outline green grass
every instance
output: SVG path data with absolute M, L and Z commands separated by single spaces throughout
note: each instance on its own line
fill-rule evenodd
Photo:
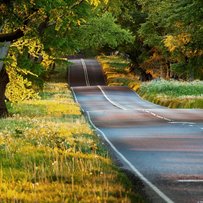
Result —
M 139 90 L 139 94 L 146 99 L 147 99 L 158 104 L 159 104 L 173 108 L 203 108 L 203 81 L 185 82 L 176 81 L 172 80 L 171 81 L 161 80 L 157 81 L 155 80 L 150 82 L 144 83 L 142 84 Z
M 181 82 L 173 80 L 170 81 L 162 80 L 157 81 L 155 80 L 148 83 L 143 83 L 141 88 L 139 89 L 142 91 L 146 93 L 157 94 L 162 94 L 168 96 L 178 97 L 185 96 L 203 96 L 203 83 L 202 81 L 186 82 Z
M 11 116 L 0 120 L 0 202 L 60 202 L 58 203 L 67 202 L 95 202 L 123 202 L 145 202 L 143 198 L 134 190 L 132 185 L 127 176 L 120 171 L 112 162 L 105 147 L 86 121 L 82 114 L 78 105 L 74 103 L 72 95 L 66 83 L 66 79 L 63 77 L 66 73 L 66 68 L 59 66 L 51 76 L 49 82 L 47 82 L 39 100 L 32 100 L 8 105 Z

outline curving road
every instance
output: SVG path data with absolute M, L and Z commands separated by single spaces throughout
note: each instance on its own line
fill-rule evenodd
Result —
M 146 187 L 146 192 L 150 195 L 152 203 L 165 202 L 170 203 L 174 202 L 181 203 L 203 203 L 203 110 L 181 109 L 169 109 L 143 100 L 134 92 L 126 87 L 111 87 L 105 86 L 105 80 L 100 66 L 96 60 L 92 59 L 86 60 L 82 59 L 72 60 L 72 64 L 69 70 L 69 82 L 76 100 L 84 111 L 92 124 L 99 133 L 113 149 L 116 155 L 126 168 L 130 170 L 143 181 Z

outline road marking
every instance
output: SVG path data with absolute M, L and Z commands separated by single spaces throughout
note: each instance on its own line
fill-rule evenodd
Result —
M 178 121 L 179 122 L 173 121 L 169 122 L 172 124 L 184 124 L 182 125 L 186 124 L 190 126 L 192 126 L 196 124 L 197 123 L 191 122 L 186 122 L 182 121 L 184 122 Z
M 84 59 L 81 59 L 82 66 L 84 71 L 85 81 L 87 86 L 90 86 L 89 77 L 88 76 L 87 67 L 85 63 Z
M 69 65 L 68 70 L 68 81 L 69 87 L 71 85 L 70 82 L 70 71 L 71 67 Z
M 144 177 L 132 163 L 126 159 L 124 155 L 120 153 L 117 149 L 106 136 L 104 132 L 95 126 L 90 117 L 90 115 L 88 111 L 86 111 L 88 119 L 91 125 L 99 132 L 100 132 L 103 137 L 106 141 L 116 153 L 132 170 L 135 174 L 157 194 L 167 203 L 175 203 L 159 189 L 145 177 Z
M 76 95 L 72 87 L 71 86 L 71 90 L 73 94 L 74 100 L 77 101 L 75 102 L 79 104 L 78 100 L 77 99 Z
M 144 111 L 148 113 L 157 118 L 158 118 L 171 122 L 169 121 L 173 121 L 172 120 L 165 117 L 159 115 L 150 111 L 146 111 L 144 108 Z
M 128 108 L 130 109 L 128 109 L 121 105 L 113 101 L 108 97 L 104 91 L 101 86 L 97 86 L 101 91 L 104 96 L 110 103 L 119 108 L 123 110 L 135 110 L 133 109 Z M 148 110 L 143 109 L 143 111 L 150 114 L 155 117 L 162 119 L 163 119 L 170 122 L 171 120 L 172 122 L 172 120 L 161 116 L 154 113 Z
M 98 85 L 97 87 L 99 88 L 104 96 L 110 103 L 119 108 L 123 110 L 128 110 L 128 109 L 120 105 L 115 102 L 112 101 L 106 94 L 103 90 L 101 86 Z
M 189 180 L 178 180 L 175 182 L 186 183 L 203 183 L 203 180 L 191 179 L 187 179 Z
M 78 100 L 74 91 L 72 87 L 69 89 L 71 89 L 73 96 L 73 97 L 75 101 L 79 106 L 83 113 L 86 111 L 82 108 L 82 107 L 78 101 Z

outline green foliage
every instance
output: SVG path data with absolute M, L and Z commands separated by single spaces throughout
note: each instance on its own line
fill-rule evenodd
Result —
M 193 0 L 181 1 L 177 0 L 172 2 L 168 0 L 160 1 L 152 1 L 138 0 L 143 7 L 143 9 L 148 15 L 146 22 L 142 24 L 139 30 L 139 35 L 143 38 L 143 42 L 150 47 L 158 49 L 162 54 L 167 59 L 168 63 L 174 64 L 172 68 L 173 73 L 179 77 L 187 80 L 196 78 L 201 79 L 202 75 L 202 64 L 203 64 L 201 60 L 203 52 L 202 35 L 202 27 L 203 29 L 202 16 L 203 12 L 201 8 L 203 5 L 202 1 L 191 1 Z M 178 71 L 181 69 L 183 71 Z
M 125 53 L 127 53 L 132 63 L 132 70 L 136 70 L 137 67 L 150 71 L 152 67 L 158 71 L 161 76 L 167 78 L 175 76 L 185 80 L 202 79 L 203 75 L 202 69 L 203 65 L 202 57 L 203 53 L 202 36 L 203 25 L 202 16 L 203 12 L 202 10 L 203 4 L 201 0 L 194 1 L 192 0 L 180 1 L 182 0 L 176 0 L 172 2 L 169 0 L 160 1 L 162 0 L 150 1 L 146 0 L 126 1 L 115 1 L 110 1 L 108 10 L 112 12 L 122 26 L 128 29 L 133 33 L 135 40 L 133 44 L 128 46 L 122 47 L 118 49 Z
M 91 19 L 88 23 L 89 24 L 82 25 L 79 29 L 79 33 L 83 33 L 81 35 L 81 40 L 83 47 L 89 48 L 101 48 L 107 45 L 113 48 L 114 48 L 121 44 L 127 43 L 131 43 L 133 42 L 133 38 L 130 32 L 126 30 L 121 28 L 121 26 L 115 23 L 116 19 L 113 17 L 111 13 L 105 13 L 101 16 L 95 17 Z
M 55 60 L 58 57 L 75 54 L 80 50 L 92 48 L 97 49 L 107 45 L 114 48 L 123 43 L 132 42 L 132 37 L 129 31 L 121 28 L 116 21 L 116 20 L 107 10 L 103 12 L 107 7 L 108 0 L 64 1 L 66 0 L 47 1 L 43 0 L 21 1 L 16 1 L 0 2 L 0 9 L 1 13 L 0 24 L 3 33 L 12 33 L 17 30 L 23 33 L 21 37 L 13 41 L 9 53 L 9 61 L 7 64 L 7 68 L 9 72 L 11 82 L 9 86 L 8 85 L 7 95 L 10 101 L 15 101 L 25 99 L 32 98 L 31 92 L 34 90 L 38 90 L 43 87 L 44 80 L 52 68 Z M 13 75 L 16 72 L 16 77 L 11 77 L 11 71 Z M 11 94 L 12 89 L 18 92 Z M 12 85 L 18 84 L 17 89 Z M 22 92 L 22 96 L 20 95 L 20 91 Z M 0 38 L 3 36 L 0 33 Z

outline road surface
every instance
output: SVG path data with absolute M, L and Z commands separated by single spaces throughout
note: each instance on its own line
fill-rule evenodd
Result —
M 142 180 L 146 187 L 146 191 L 151 197 L 151 201 L 156 203 L 161 202 L 165 202 L 170 203 L 174 202 L 181 203 L 203 203 L 203 110 L 185 109 L 169 109 L 143 100 L 134 92 L 126 87 L 111 87 L 105 86 L 105 80 L 99 64 L 93 59 L 85 60 L 83 59 L 79 60 L 72 60 L 73 64 L 69 70 L 69 82 L 76 100 L 80 105 L 86 114 L 90 122 L 111 147 L 116 155 L 126 168 L 130 170 L 138 177 Z

